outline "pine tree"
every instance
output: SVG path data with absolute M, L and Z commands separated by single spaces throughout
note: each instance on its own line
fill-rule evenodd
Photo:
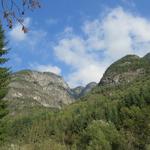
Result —
M 8 52 L 9 51 L 5 49 L 6 45 L 4 34 L 4 30 L 3 32 L 2 27 L 0 24 L 0 142 L 2 139 L 3 130 L 2 123 L 2 119 L 7 113 L 8 112 L 6 108 L 7 106 L 6 102 L 3 99 L 7 93 L 8 87 L 7 88 L 9 81 L 9 74 L 10 76 L 9 69 L 5 67 L 4 68 L 4 64 L 9 60 L 6 58 L 5 57 L 5 56 Z

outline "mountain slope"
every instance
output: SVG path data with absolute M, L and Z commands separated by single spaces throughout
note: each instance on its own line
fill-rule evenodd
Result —
M 69 105 L 58 111 L 51 111 L 44 109 L 37 109 L 29 114 L 24 114 L 13 117 L 7 116 L 5 123 L 8 132 L 7 134 L 9 140 L 8 145 L 12 143 L 17 146 L 19 145 L 23 149 L 27 150 L 30 148 L 31 150 L 38 149 L 47 150 L 51 149 L 66 150 L 70 149 L 73 150 L 127 150 L 150 150 L 150 63 L 146 57 L 141 58 L 131 55 L 129 55 L 112 64 L 104 74 L 102 80 L 107 78 L 112 81 L 115 75 L 119 74 L 119 82 L 106 82 L 99 83 L 99 86 L 94 87 L 94 89 L 79 100 Z M 142 69 L 143 73 L 137 71 L 137 69 Z M 124 80 L 120 80 L 123 75 Z M 128 73 L 132 72 L 132 74 Z
M 99 84 L 100 85 L 114 86 L 117 85 L 131 82 L 132 81 L 143 76 L 144 75 L 148 74 L 150 71 L 149 63 L 148 58 L 149 55 L 145 56 L 142 58 L 139 57 L 135 55 L 128 55 L 115 62 L 111 65 L 110 66 L 106 71 L 103 76 Z
M 24 70 L 13 74 L 11 82 L 9 86 L 9 91 L 6 97 L 4 98 L 7 99 L 10 103 L 10 107 L 13 109 L 22 109 L 23 107 L 34 106 L 40 106 L 59 108 L 63 106 L 63 105 L 67 105 L 73 102 L 74 100 L 70 93 L 70 89 L 63 79 L 63 78 L 59 76 L 52 73 L 44 72 L 43 73 L 35 71 L 28 70 Z
M 97 83 L 96 82 L 92 82 L 88 84 L 87 84 L 83 90 L 81 91 L 80 96 L 81 97 L 82 97 L 89 93 L 93 88 L 97 86 Z
M 82 97 L 89 93 L 93 88 L 97 86 L 97 83 L 96 82 L 92 82 L 88 84 L 84 87 L 82 86 L 77 87 L 73 89 L 72 90 L 73 96 L 77 99 Z
M 81 86 L 79 86 L 72 89 L 73 96 L 77 99 L 80 98 L 80 94 L 81 94 L 85 87 Z
M 22 70 L 22 71 L 12 74 L 12 77 L 11 82 L 9 85 L 9 91 L 5 98 L 5 99 L 9 101 L 9 108 L 12 110 L 18 109 L 20 110 L 24 108 L 25 107 L 42 106 L 52 108 L 61 108 L 61 107 L 72 103 L 77 99 L 85 95 L 90 91 L 92 90 L 96 83 L 92 83 L 88 84 L 85 88 L 83 87 L 78 87 L 74 89 L 70 89 L 66 82 L 64 81 L 62 77 L 52 73 L 48 72 L 42 72 L 27 70 Z

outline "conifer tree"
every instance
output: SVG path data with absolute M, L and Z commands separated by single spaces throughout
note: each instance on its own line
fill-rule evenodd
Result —
M 7 93 L 8 88 L 7 88 L 9 81 L 9 74 L 10 76 L 9 69 L 5 67 L 4 68 L 4 64 L 9 60 L 4 56 L 8 53 L 8 50 L 5 49 L 6 45 L 4 34 L 4 31 L 2 30 L 2 26 L 0 23 L 0 125 L 1 123 L 2 118 L 7 114 L 6 106 L 7 107 L 6 103 L 3 99 Z M 1 132 L 0 130 L 0 134 L 1 136 Z

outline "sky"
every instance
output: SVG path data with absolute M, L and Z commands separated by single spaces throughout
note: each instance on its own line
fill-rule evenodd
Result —
M 75 87 L 83 84 L 83 86 L 92 81 L 99 82 L 108 66 L 113 62 L 128 54 L 135 54 L 141 56 L 141 57 L 150 51 L 150 0 L 41 0 L 42 8 L 31 12 L 26 12 L 24 19 L 24 23 L 29 30 L 28 34 L 24 34 L 21 30 L 21 26 L 17 23 L 15 24 L 13 29 L 11 31 L 5 27 L 6 31 L 6 37 L 9 42 L 8 46 L 10 49 L 8 56 L 10 59 L 7 64 L 13 72 L 25 69 L 30 69 L 45 72 L 52 72 L 64 77 L 70 87 Z

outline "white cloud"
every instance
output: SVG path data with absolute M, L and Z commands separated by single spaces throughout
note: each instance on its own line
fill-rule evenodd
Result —
M 80 68 L 74 71 L 70 74 L 67 76 L 67 80 L 68 82 L 71 87 L 76 87 L 80 85 L 84 85 L 93 81 L 99 82 L 101 77 L 102 77 L 104 70 L 105 72 L 106 67 L 99 64 L 100 65 L 92 64 L 90 65 L 85 66 L 82 68 Z
M 95 54 L 96 53 L 86 51 L 87 46 L 86 43 L 81 37 L 77 36 L 76 36 L 71 32 L 68 36 L 60 40 L 56 46 L 55 44 L 54 50 L 56 55 L 58 59 L 62 61 L 68 65 L 72 67 L 73 71 L 66 78 L 70 86 L 72 87 L 80 85 L 84 85 L 92 81 L 99 81 L 99 80 L 102 76 L 104 71 L 106 68 L 106 64 L 100 62 Z
M 126 54 L 131 53 L 141 54 L 141 51 L 144 55 L 145 51 L 145 48 L 143 44 L 145 44 L 149 43 L 150 39 L 150 21 L 149 21 L 145 19 L 134 15 L 130 13 L 126 12 L 121 8 L 116 8 L 118 9 L 115 9 L 107 15 L 108 16 L 104 19 L 102 23 L 103 29 L 104 38 L 102 39 L 105 43 L 104 47 L 109 56 L 113 58 L 114 59 L 121 57 Z M 141 44 L 143 45 L 141 48 Z M 137 49 L 140 48 L 139 50 Z
M 36 64 L 32 64 L 30 65 L 32 69 L 42 72 L 51 72 L 56 74 L 59 75 L 61 74 L 61 69 L 59 67 L 51 65 L 52 64 L 44 65 Z
M 87 36 L 87 40 L 86 40 L 88 47 L 89 48 L 93 50 L 105 50 L 105 52 L 111 58 L 115 60 L 116 59 L 126 54 L 132 53 L 136 53 L 141 55 L 141 51 L 144 55 L 145 51 L 144 49 L 149 47 L 150 37 L 150 21 L 147 20 L 141 17 L 136 16 L 130 13 L 126 12 L 121 8 L 120 7 L 115 9 L 110 12 L 103 18 L 98 20 L 99 19 L 90 22 L 86 22 L 83 27 L 82 26 L 84 32 Z
M 150 21 L 146 19 L 132 13 L 124 11 L 120 6 L 108 12 L 104 17 L 96 19 L 92 21 L 88 21 L 84 22 L 81 28 L 83 32 L 82 35 L 75 34 L 72 28 L 68 28 L 64 30 L 64 33 L 62 33 L 57 42 L 53 48 L 57 58 L 72 68 L 72 72 L 68 75 L 67 79 L 70 85 L 73 86 L 80 84 L 84 85 L 91 81 L 99 81 L 103 74 L 105 69 L 110 63 L 127 54 L 137 54 L 141 56 L 150 51 Z

